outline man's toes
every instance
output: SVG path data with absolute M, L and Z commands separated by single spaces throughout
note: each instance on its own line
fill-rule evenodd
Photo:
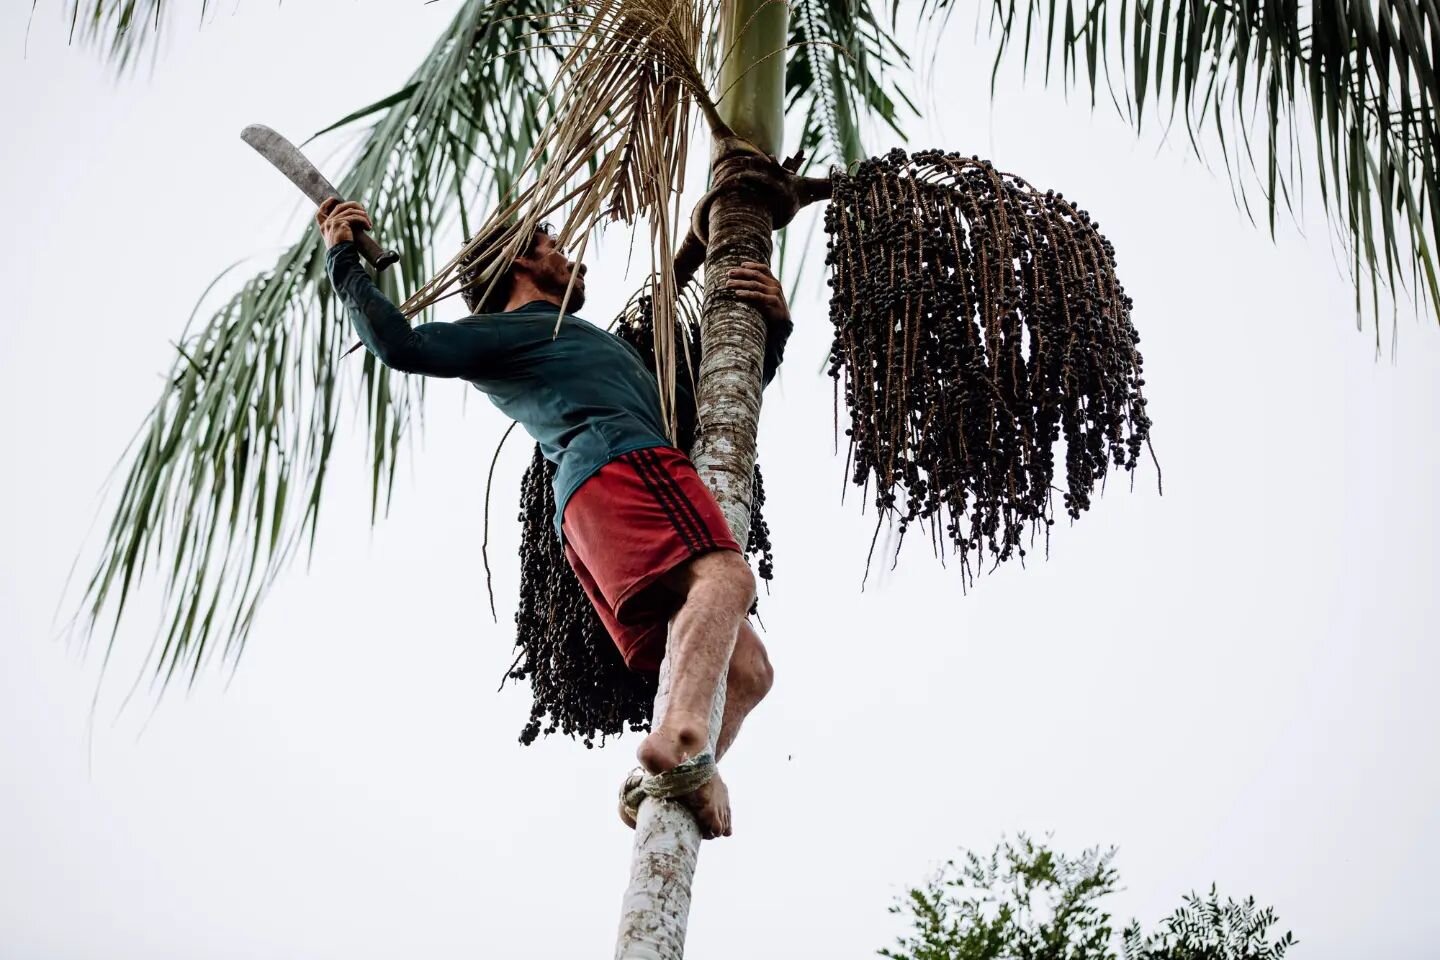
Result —
M 703 839 L 714 839 L 723 833 L 722 807 L 718 806 L 713 795 L 709 790 L 702 788 L 701 790 L 681 798 L 682 802 L 689 809 L 697 824 Z
M 703 839 L 714 839 L 731 834 L 729 814 L 727 810 L 716 805 L 712 802 L 690 808 L 699 827 Z
M 708 834 L 707 839 L 711 839 L 731 835 L 731 809 L 728 790 L 725 784 L 718 777 L 705 788 L 704 805 L 700 813 L 703 832 Z

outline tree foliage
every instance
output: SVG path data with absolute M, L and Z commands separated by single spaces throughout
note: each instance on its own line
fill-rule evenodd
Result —
M 387 495 L 420 386 L 394 376 L 366 353 L 342 364 L 350 326 L 329 288 L 319 237 L 309 230 L 273 267 L 251 278 L 213 314 L 183 331 L 162 392 L 129 449 L 115 512 L 82 602 L 92 628 L 108 613 L 118 625 L 133 586 L 150 567 L 165 580 L 166 615 L 150 662 L 163 680 L 195 673 L 221 642 L 227 657 L 238 656 L 266 587 L 296 547 L 315 534 L 339 418 L 347 411 L 346 387 L 358 383 L 368 424 L 373 514 Z M 349 170 L 336 184 L 343 194 L 365 201 L 403 257 L 383 279 L 391 289 L 418 284 L 434 270 L 428 242 L 438 228 L 457 215 L 464 228 L 475 195 L 506 190 L 534 140 L 546 97 L 544 69 L 564 54 L 541 35 L 535 38 L 524 17 L 538 6 L 526 0 L 503 0 L 495 5 L 465 4 L 417 71 L 393 94 L 335 124 L 369 123 Z M 138 56 L 133 34 L 124 34 L 126 57 Z M 155 22 L 164 22 L 159 0 L 153 0 Z
M 1252 896 L 1241 903 L 1229 898 L 1222 904 L 1213 884 L 1206 897 L 1191 891 L 1173 914 L 1162 921 L 1157 932 L 1146 936 L 1134 922 L 1125 930 L 1123 938 L 1124 960 L 1280 960 L 1296 941 L 1289 931 L 1272 940 L 1270 929 L 1279 922 L 1272 907 L 1258 908 Z
M 1272 908 L 1257 909 L 1254 900 L 1220 902 L 1214 887 L 1206 898 L 1190 893 L 1181 907 L 1147 936 L 1134 921 L 1118 937 L 1100 901 L 1118 890 L 1119 875 L 1113 864 L 1115 849 L 1091 848 L 1072 858 L 1021 835 L 1015 841 L 1003 840 L 987 858 L 967 850 L 891 907 L 891 913 L 904 917 L 909 928 L 894 947 L 877 951 L 890 960 L 1122 960 L 1279 960 L 1296 941 L 1289 932 L 1272 939 L 1271 929 L 1278 921 Z
M 1013 841 L 1002 841 L 987 858 L 966 850 L 958 860 L 948 861 L 927 884 L 913 889 L 890 912 L 906 916 L 913 928 L 893 949 L 882 949 L 879 955 L 896 960 L 1000 960 L 1013 957 L 1029 960 L 1111 960 L 1112 920 L 1095 902 L 1114 891 L 1119 877 L 1112 865 L 1114 851 L 1091 848 L 1072 858 L 1022 836 Z
M 1200 159 L 1215 147 L 1239 202 L 1250 212 L 1250 191 L 1258 187 L 1271 233 L 1279 210 L 1292 209 L 1308 181 L 1318 187 L 1322 202 L 1341 235 L 1351 260 L 1358 315 L 1367 296 L 1378 345 L 1382 289 L 1409 296 L 1440 319 L 1440 287 L 1435 260 L 1440 247 L 1440 79 L 1435 58 L 1440 51 L 1440 6 L 1430 0 L 1325 0 L 1312 4 L 1266 0 L 990 0 L 990 24 L 996 36 L 995 70 L 1008 55 L 1018 54 L 1027 73 L 1034 66 L 1049 80 L 1088 92 L 1092 105 L 1103 95 L 1136 127 L 1159 112 L 1167 129 L 1179 123 Z M 923 10 L 944 17 L 960 6 L 954 0 L 924 0 Z

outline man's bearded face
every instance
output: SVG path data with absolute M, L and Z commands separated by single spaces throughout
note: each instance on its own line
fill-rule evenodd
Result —
M 563 250 L 557 246 L 554 235 L 546 231 L 539 231 L 534 251 L 524 259 L 524 266 L 532 275 L 536 284 L 543 292 L 558 299 L 563 297 L 574 275 L 574 285 L 570 292 L 567 310 L 572 312 L 581 309 L 585 301 L 585 266 L 576 267 L 575 263 L 567 258 Z

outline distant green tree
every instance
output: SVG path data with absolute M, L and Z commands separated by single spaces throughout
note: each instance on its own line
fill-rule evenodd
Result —
M 1240 903 L 1228 898 L 1221 905 L 1214 885 L 1205 899 L 1193 892 L 1185 897 L 1184 904 L 1161 923 L 1159 933 L 1144 935 L 1134 922 L 1123 933 L 1124 960 L 1279 960 L 1296 941 L 1288 931 L 1274 941 L 1270 941 L 1270 928 L 1279 922 L 1272 907 L 1258 908 L 1253 896 Z
M 948 861 L 923 888 L 916 888 L 890 908 L 892 913 L 910 915 L 914 932 L 900 939 L 895 950 L 882 949 L 879 955 L 897 960 L 1003 960 L 1010 957 L 1031 960 L 1114 960 L 1112 919 L 1094 903 L 1117 888 L 1118 875 L 1111 863 L 1115 851 L 1091 848 L 1075 858 L 1054 852 L 1022 835 L 1015 841 L 1002 841 L 987 859 L 967 850 L 959 860 Z
M 1097 902 L 1117 889 L 1119 876 L 1112 864 L 1115 849 L 1090 848 L 1073 858 L 1023 836 L 1001 842 L 987 858 L 966 850 L 959 859 L 947 862 L 923 887 L 915 888 L 889 909 L 908 918 L 912 929 L 891 949 L 881 949 L 878 954 L 891 960 L 1122 960 L 1220 960 L 1279 960 L 1296 941 L 1288 931 L 1272 942 L 1269 931 L 1278 921 L 1272 908 L 1257 909 L 1253 896 L 1241 904 L 1229 899 L 1222 905 L 1213 886 L 1207 899 L 1192 892 L 1176 912 L 1161 922 L 1158 932 L 1147 935 L 1133 921 L 1117 939 L 1111 916 Z

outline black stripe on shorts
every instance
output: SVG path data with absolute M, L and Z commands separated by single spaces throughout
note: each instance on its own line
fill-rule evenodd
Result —
M 693 502 L 679 485 L 677 480 L 661 466 L 658 455 L 653 448 L 640 451 L 651 459 L 657 472 L 665 485 L 672 491 L 679 511 L 685 514 L 694 527 L 703 546 L 708 549 L 714 549 L 718 545 Z
M 654 467 L 639 455 L 645 451 L 635 451 L 626 457 L 646 488 L 669 520 L 688 550 L 695 552 L 698 548 L 692 532 L 677 515 L 667 491 L 662 491 L 656 480 Z

